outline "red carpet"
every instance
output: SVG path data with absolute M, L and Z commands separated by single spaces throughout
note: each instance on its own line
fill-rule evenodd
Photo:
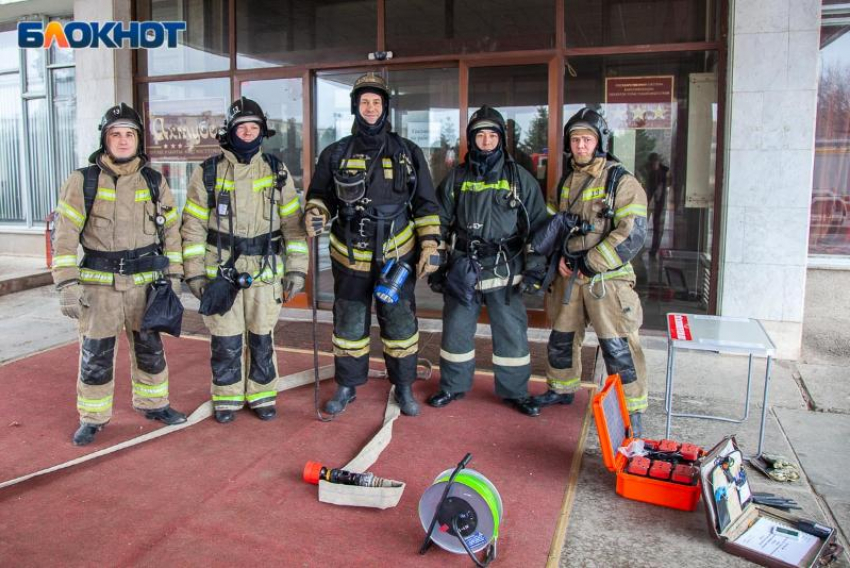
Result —
M 340 507 L 317 502 L 317 489 L 299 479 L 306 460 L 317 460 L 336 467 L 350 460 L 381 424 L 388 388 L 386 380 L 373 380 L 358 391 L 358 400 L 334 422 L 326 424 L 315 421 L 311 386 L 289 391 L 278 399 L 279 419 L 265 424 L 244 410 L 231 425 L 219 425 L 210 419 L 188 429 L 112 455 L 0 491 L 0 557 L 3 565 L 74 566 L 219 566 L 248 563 L 281 566 L 471 565 L 468 559 L 434 548 L 422 558 L 416 552 L 423 536 L 417 513 L 418 499 L 438 473 L 455 465 L 468 450 L 474 454 L 470 466 L 487 476 L 502 494 L 504 513 L 497 566 L 541 566 L 545 563 L 562 503 L 588 397 L 583 388 L 571 407 L 549 408 L 537 419 L 520 415 L 496 399 L 491 378 L 479 377 L 471 394 L 443 410 L 423 406 L 422 416 L 412 419 L 402 416 L 395 424 L 392 442 L 372 469 L 377 475 L 408 482 L 399 506 L 385 511 Z M 77 346 L 66 346 L 1 367 L 0 408 L 5 423 L 18 421 L 21 425 L 2 428 L 3 480 L 92 451 L 71 446 L 69 438 L 76 421 L 73 384 Z M 209 397 L 208 343 L 181 339 L 168 342 L 174 406 L 188 412 Z M 130 408 L 126 361 L 118 367 L 115 418 L 99 436 L 97 450 L 155 427 Z M 282 374 L 311 366 L 311 356 L 280 353 Z M 436 377 L 427 384 L 420 380 L 414 388 L 420 401 L 436 389 Z M 331 394 L 332 384 L 323 385 L 323 399 Z M 126 359 L 126 347 L 118 358 Z

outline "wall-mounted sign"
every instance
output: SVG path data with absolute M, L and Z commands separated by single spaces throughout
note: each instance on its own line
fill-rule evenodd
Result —
M 606 78 L 605 89 L 605 98 L 608 122 L 610 127 L 615 130 L 636 129 L 671 129 L 673 121 L 674 76 L 617 77 Z
M 147 153 L 152 160 L 163 161 L 201 161 L 221 150 L 215 134 L 224 122 L 224 110 L 227 105 L 226 101 L 219 99 L 199 99 L 201 100 L 157 101 L 145 103 L 147 121 L 146 142 Z

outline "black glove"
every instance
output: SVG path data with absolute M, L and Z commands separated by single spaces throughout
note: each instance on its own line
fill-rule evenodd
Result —
M 574 259 L 574 266 L 573 270 L 578 269 L 584 276 L 592 278 L 598 273 L 591 268 L 590 268 L 587 262 L 586 252 L 583 252 L 581 255 Z
M 428 275 L 427 280 L 429 287 L 434 293 L 442 295 L 444 292 L 444 287 L 446 275 L 445 272 L 445 263 L 437 271 Z
M 546 291 L 541 287 L 546 277 L 546 273 L 545 269 L 527 269 L 522 273 L 523 279 L 519 286 L 520 293 L 535 295 L 541 295 Z

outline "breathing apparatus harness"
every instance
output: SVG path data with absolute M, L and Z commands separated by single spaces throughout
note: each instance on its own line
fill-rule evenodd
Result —
M 510 303 L 511 281 L 513 277 L 511 266 L 514 260 L 523 253 L 522 243 L 526 242 L 530 234 L 530 216 L 524 203 L 520 197 L 518 183 L 519 175 L 517 163 L 505 152 L 506 165 L 509 171 L 509 191 L 506 203 L 510 209 L 517 210 L 518 222 L 523 233 L 516 234 L 493 241 L 487 241 L 472 235 L 484 228 L 482 223 L 474 222 L 461 229 L 463 235 L 456 233 L 452 248 L 466 253 L 476 274 L 476 280 L 480 282 L 481 273 L 485 270 L 492 270 L 495 277 L 506 281 L 506 303 Z M 448 181 L 453 191 L 455 206 L 458 207 L 458 186 L 455 182 L 455 170 L 452 170 Z M 466 163 L 464 169 L 464 174 L 459 185 L 462 187 L 470 171 L 470 165 Z M 493 264 L 483 264 L 480 258 L 495 255 Z M 519 244 L 515 252 L 511 251 L 512 245 Z M 499 272 L 503 266 L 504 273 Z
M 349 137 L 343 150 L 331 156 L 331 169 L 334 181 L 335 194 L 340 203 L 340 216 L 343 221 L 349 264 L 355 265 L 354 244 L 360 248 L 368 248 L 371 237 L 370 224 L 374 224 L 375 243 L 374 248 L 374 257 L 379 265 L 384 261 L 385 234 L 393 238 L 395 258 L 383 265 L 376 296 L 386 303 L 396 303 L 402 285 L 412 271 L 411 266 L 400 260 L 397 241 L 393 237 L 397 220 L 408 213 L 418 187 L 418 179 L 410 150 L 404 140 L 395 133 L 388 132 L 385 136 L 394 137 L 402 151 L 391 158 L 393 169 L 393 189 L 396 193 L 408 188 L 407 198 L 403 203 L 378 206 L 369 205 L 372 200 L 367 196 L 370 182 L 375 169 L 379 163 L 383 164 L 386 142 L 382 143 L 367 169 L 351 173 L 350 162 L 354 149 L 354 136 Z M 353 222 L 360 224 L 356 233 L 352 229 Z M 363 240 L 356 241 L 356 236 Z M 385 230 L 388 223 L 389 229 Z
M 277 277 L 277 254 L 281 253 L 282 247 L 279 235 L 274 235 L 273 224 L 277 193 L 281 192 L 288 178 L 288 174 L 281 161 L 274 156 L 263 152 L 262 157 L 272 171 L 275 179 L 269 198 L 269 230 L 267 234 L 251 238 L 236 237 L 234 233 L 231 197 L 232 192 L 222 187 L 216 196 L 215 190 L 218 162 L 225 157 L 222 153 L 206 159 L 202 164 L 203 182 L 207 192 L 208 208 L 215 211 L 216 219 L 216 231 L 208 233 L 207 243 L 216 245 L 217 255 L 218 276 L 226 280 L 237 289 L 247 289 L 254 283 L 254 278 L 250 273 L 237 271 L 234 264 L 242 254 L 255 255 L 263 255 L 258 273 L 260 277 L 269 269 L 271 274 L 269 281 L 262 279 L 268 284 Z M 221 232 L 221 218 L 225 214 L 228 219 L 228 233 Z M 226 245 L 229 249 L 230 255 L 227 261 L 222 261 L 222 250 Z M 229 171 L 233 172 L 233 166 L 229 165 Z
M 616 199 L 617 188 L 623 175 L 628 174 L 628 170 L 617 161 L 608 171 L 605 186 L 605 196 L 602 209 L 597 216 L 605 221 L 613 221 L 615 214 L 614 206 Z M 572 252 L 568 250 L 568 239 L 564 238 L 561 254 L 571 269 L 572 274 L 564 292 L 563 304 L 569 304 L 573 285 L 578 276 L 581 267 L 586 271 L 586 263 L 583 262 L 588 250 Z M 588 290 L 591 295 L 599 301 L 606 295 L 604 273 L 599 273 L 589 274 L 591 280 Z M 571 155 L 564 152 L 564 172 L 557 186 L 558 190 L 558 205 L 560 210 L 561 189 L 568 178 L 573 172 Z M 589 175 L 581 189 L 575 193 L 564 211 L 569 212 L 594 179 Z M 592 225 L 588 225 L 584 222 L 576 227 L 575 234 L 587 234 L 588 228 L 592 230 Z M 595 287 L 598 282 L 602 286 L 599 295 L 595 291 Z M 603 238 L 607 237 L 613 229 L 613 222 Z M 613 157 L 608 154 L 606 158 L 610 159 Z M 611 269 L 616 270 L 621 267 Z

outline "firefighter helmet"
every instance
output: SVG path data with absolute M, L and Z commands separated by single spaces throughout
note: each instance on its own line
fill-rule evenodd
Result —
M 350 93 L 351 101 L 351 114 L 358 116 L 359 96 L 364 92 L 374 92 L 380 95 L 384 102 L 384 115 L 386 113 L 390 98 L 390 92 L 386 82 L 383 77 L 373 72 L 368 72 L 357 79 L 354 84 Z
M 253 100 L 243 96 L 231 104 L 227 112 L 225 127 L 226 133 L 230 133 L 238 124 L 246 122 L 255 122 L 259 124 L 261 128 L 261 135 L 269 138 L 275 135 L 276 131 L 268 128 L 267 117 L 258 103 Z
M 504 146 L 506 133 L 506 124 L 502 115 L 495 109 L 487 105 L 484 105 L 473 113 L 469 120 L 466 131 L 468 148 L 473 149 L 474 147 L 475 132 L 478 130 L 489 129 L 497 132 L 500 137 L 500 145 Z
M 109 129 L 122 127 L 127 128 L 131 128 L 137 131 L 138 135 L 137 155 L 144 153 L 144 130 L 140 116 L 132 107 L 123 102 L 108 109 L 103 116 L 98 127 L 100 134 L 100 146 L 97 151 L 91 154 L 89 158 L 90 163 L 94 163 L 98 154 L 106 152 L 106 134 Z

